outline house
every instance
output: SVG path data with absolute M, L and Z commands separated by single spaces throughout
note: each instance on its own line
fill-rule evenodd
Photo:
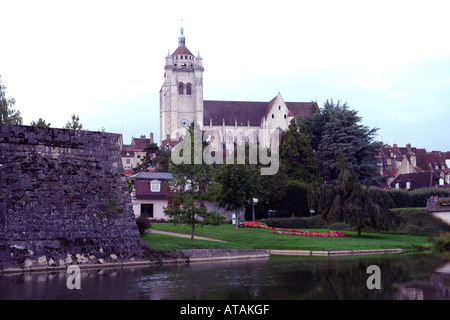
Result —
M 150 138 L 148 138 L 144 135 L 142 135 L 138 138 L 132 137 L 131 144 L 127 145 L 123 144 L 123 140 L 121 140 L 121 154 L 122 162 L 126 176 L 129 176 L 133 174 L 133 169 L 137 167 L 141 163 L 142 159 L 146 156 L 146 152 L 144 149 L 148 144 L 153 143 L 153 133 L 150 133 Z
M 164 213 L 164 207 L 166 207 L 168 203 L 168 198 L 169 192 L 168 183 L 173 177 L 171 173 L 167 172 L 150 172 L 142 171 L 127 178 L 128 181 L 132 181 L 133 186 L 133 190 L 131 195 L 134 213 L 136 217 L 144 216 L 146 217 L 158 219 L 167 219 L 167 217 Z
M 430 187 L 435 187 L 439 186 L 439 182 L 440 178 L 435 172 L 429 171 L 424 171 L 422 172 L 417 172 L 402 174 L 398 175 L 391 183 L 389 186 L 391 188 L 409 190 L 413 190 L 421 188 Z
M 415 148 L 408 144 L 404 147 L 398 147 L 395 143 L 393 146 L 385 145 L 381 148 L 380 155 L 382 166 L 382 175 L 387 178 L 386 187 L 395 188 L 395 184 L 405 182 L 404 179 L 412 179 L 411 176 L 404 176 L 414 173 L 428 173 L 428 177 L 430 177 L 429 173 L 433 173 L 437 175 L 438 179 L 436 186 L 443 187 L 450 185 L 450 152 L 444 152 L 436 151 L 428 152 L 424 149 Z M 415 175 L 414 181 L 422 181 L 422 175 Z M 431 186 L 429 182 L 425 183 L 427 179 L 423 180 L 426 186 Z M 399 176 L 403 176 L 399 181 L 394 182 Z M 406 189 L 406 184 L 401 188 Z
M 169 181 L 173 179 L 173 175 L 169 172 L 150 172 L 142 171 L 128 177 L 127 180 L 132 182 L 133 188 L 131 195 L 133 208 L 135 217 L 145 216 L 144 217 L 167 220 L 169 217 L 164 212 L 164 208 L 167 207 L 169 199 Z M 203 203 L 209 211 L 217 211 L 223 214 L 228 222 L 232 222 L 235 218 L 235 214 L 219 207 L 217 203 L 208 201 Z M 244 214 L 240 213 L 239 219 L 242 221 L 244 218 Z

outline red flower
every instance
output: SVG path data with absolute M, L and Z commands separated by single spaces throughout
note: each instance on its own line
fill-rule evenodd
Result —
M 268 227 L 268 226 L 259 222 L 240 222 L 240 226 L 244 228 L 257 228 L 275 230 L 269 233 L 280 234 L 290 235 L 305 236 L 328 237 L 344 237 L 348 235 L 343 232 L 337 231 L 319 232 L 315 232 L 300 230 L 291 229 L 279 228 Z

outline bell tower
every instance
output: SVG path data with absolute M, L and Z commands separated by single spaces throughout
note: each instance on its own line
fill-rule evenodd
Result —
M 192 121 L 196 121 L 202 128 L 203 124 L 203 72 L 202 59 L 199 54 L 196 58 L 185 45 L 186 44 L 183 27 L 181 27 L 178 39 L 178 47 L 171 55 L 169 51 L 165 59 L 165 68 L 164 81 L 160 93 L 160 136 L 161 142 L 169 137 L 172 140 L 178 140 L 181 135 L 184 135 L 186 129 Z

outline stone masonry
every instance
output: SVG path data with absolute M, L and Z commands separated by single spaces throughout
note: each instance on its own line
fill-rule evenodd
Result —
M 74 264 L 94 264 L 117 263 L 146 260 L 149 253 L 146 245 L 140 237 L 134 216 L 120 155 L 119 135 L 110 133 L 81 131 L 0 124 L 0 271 L 11 269 L 30 269 L 38 267 L 62 267 Z

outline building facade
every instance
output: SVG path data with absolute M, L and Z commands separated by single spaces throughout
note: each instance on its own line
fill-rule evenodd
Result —
M 404 147 L 400 147 L 395 144 L 393 146 L 385 145 L 381 148 L 380 155 L 382 166 L 382 175 L 388 179 L 384 187 L 393 188 L 398 188 L 410 190 L 422 187 L 446 187 L 450 186 L 450 152 L 433 151 L 429 152 L 423 148 L 416 148 L 408 144 Z
M 121 152 L 122 164 L 124 168 L 125 175 L 129 176 L 133 174 L 133 169 L 137 167 L 137 166 L 141 164 L 146 155 L 145 147 L 149 144 L 154 142 L 153 137 L 153 133 L 150 133 L 150 138 L 148 138 L 144 135 L 142 135 L 138 138 L 132 137 L 131 144 L 123 144 L 123 138 L 121 135 Z M 148 170 L 152 170 L 149 167 Z
M 320 110 L 316 102 L 285 102 L 280 92 L 269 102 L 246 101 L 227 101 L 203 100 L 203 60 L 199 55 L 195 56 L 187 49 L 183 28 L 181 28 L 178 40 L 178 46 L 172 54 L 168 54 L 165 59 L 165 70 L 164 81 L 160 91 L 160 126 L 161 146 L 169 145 L 180 140 L 190 123 L 195 121 L 209 137 L 212 150 L 233 150 L 234 146 L 242 142 L 257 143 L 266 147 L 270 147 L 272 139 L 288 128 L 291 119 L 299 115 L 307 117 Z

